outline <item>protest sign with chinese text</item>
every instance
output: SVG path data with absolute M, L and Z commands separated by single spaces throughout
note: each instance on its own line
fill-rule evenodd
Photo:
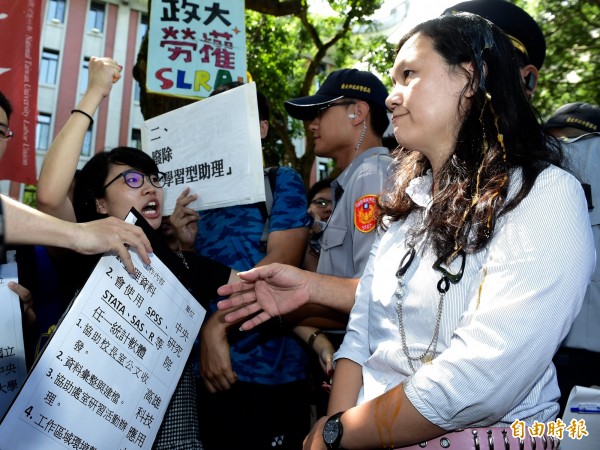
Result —
M 174 96 L 204 98 L 220 85 L 233 81 L 246 81 L 246 43 L 244 7 L 244 0 L 236 0 L 204 2 L 197 0 L 152 1 L 150 17 L 146 88 L 148 92 Z
M 0 303 L 2 307 L 0 317 L 0 418 L 4 415 L 25 379 L 27 373 L 22 328 L 20 301 L 18 295 L 8 288 L 8 281 L 17 281 L 17 266 L 15 262 L 0 265 Z
M 255 203 L 265 200 L 264 175 L 256 90 L 255 83 L 249 83 L 145 121 L 142 130 L 142 149 L 152 157 L 166 177 L 163 215 L 170 215 L 174 209 L 177 198 L 187 186 L 200 197 L 188 206 L 198 211 L 220 207 Z
M 40 448 L 51 450 L 70 448 L 111 449 L 150 449 L 187 360 L 204 316 L 205 311 L 173 274 L 155 255 L 151 255 L 151 265 L 145 266 L 136 253 L 131 251 L 137 274 L 130 275 L 116 256 L 106 254 L 102 257 L 83 288 L 62 320 L 0 425 L 0 450 L 10 450 Z

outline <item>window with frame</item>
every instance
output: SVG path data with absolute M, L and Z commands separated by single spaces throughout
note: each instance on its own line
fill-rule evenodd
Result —
M 140 83 L 136 80 L 134 78 L 133 82 L 134 86 L 133 85 L 134 95 L 134 101 L 140 103 L 141 91 Z
M 51 114 L 41 113 L 37 115 L 36 134 L 36 151 L 43 152 L 47 151 L 50 140 Z
M 105 4 L 97 2 L 91 2 L 89 11 L 88 16 L 87 25 L 87 29 L 91 31 L 96 30 L 102 33 L 104 28 L 105 8 Z
M 130 146 L 133 147 L 137 148 L 141 150 L 142 149 L 141 134 L 141 130 L 134 127 L 131 131 Z
M 82 64 L 79 76 L 79 91 L 80 93 L 84 93 L 87 89 L 88 85 L 88 81 L 89 63 L 90 59 L 89 57 L 85 57 Z
M 85 135 L 81 151 L 81 156 L 89 157 L 92 153 L 92 137 L 93 125 L 90 123 Z
M 39 71 L 39 83 L 43 84 L 56 85 L 58 67 L 59 55 L 57 51 L 52 50 L 44 49 L 42 55 Z
M 145 36 L 148 29 L 148 18 L 147 14 L 141 14 L 140 23 L 138 28 L 137 39 L 137 44 L 138 50 L 144 37 Z
M 50 21 L 64 23 L 65 14 L 66 6 L 66 0 L 50 0 L 48 3 L 48 11 L 47 20 Z

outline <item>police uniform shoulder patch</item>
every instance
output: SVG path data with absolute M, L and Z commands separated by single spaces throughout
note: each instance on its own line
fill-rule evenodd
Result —
M 354 204 L 354 224 L 357 230 L 364 233 L 368 233 L 375 229 L 377 220 L 377 216 L 376 212 L 377 208 L 377 196 L 373 194 L 366 195 L 358 199 Z

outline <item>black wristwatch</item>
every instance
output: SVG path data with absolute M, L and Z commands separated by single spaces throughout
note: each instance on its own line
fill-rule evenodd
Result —
M 343 433 L 343 427 L 341 421 L 341 417 L 344 412 L 345 411 L 341 411 L 329 417 L 324 426 L 323 431 L 323 439 L 328 449 L 337 450 L 342 448 L 340 445 Z

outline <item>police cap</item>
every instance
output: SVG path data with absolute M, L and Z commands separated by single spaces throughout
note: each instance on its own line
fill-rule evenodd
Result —
M 283 103 L 289 115 L 300 120 L 312 120 L 317 116 L 320 109 L 325 106 L 344 97 L 363 99 L 371 103 L 373 107 L 377 107 L 384 111 L 388 111 L 385 102 L 388 95 L 388 91 L 380 79 L 370 72 L 353 69 L 341 69 L 330 73 L 322 85 L 314 95 L 288 100 Z
M 558 128 L 569 127 L 576 128 L 588 133 L 600 132 L 600 107 L 598 106 L 582 102 L 576 102 L 564 105 L 557 109 L 555 113 L 544 125 L 545 128 Z
M 528 61 L 538 69 L 540 69 L 545 58 L 546 48 L 546 44 L 544 36 L 540 27 L 530 15 L 514 4 L 506 0 L 469 0 L 457 4 L 445 10 L 442 15 L 451 14 L 455 12 L 466 12 L 476 14 L 487 19 L 503 30 L 511 39 L 516 48 L 527 57 Z

